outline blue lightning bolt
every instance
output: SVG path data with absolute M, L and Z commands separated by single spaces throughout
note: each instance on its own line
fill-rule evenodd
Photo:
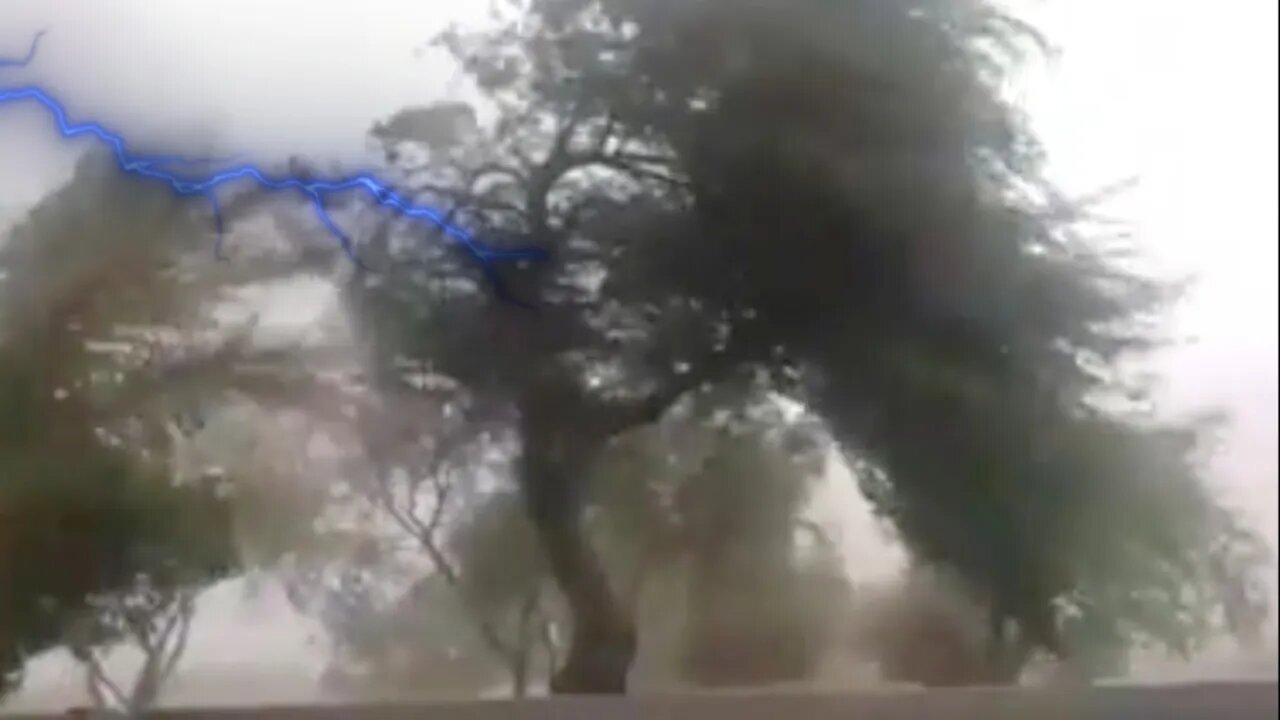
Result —
M 411 220 L 428 224 L 458 243 L 478 265 L 501 299 L 522 306 L 528 305 L 508 295 L 494 264 L 500 262 L 543 261 L 548 256 L 544 249 L 531 246 L 507 249 L 488 247 L 463 228 L 449 222 L 441 212 L 429 206 L 414 202 L 371 174 L 359 174 L 327 180 L 316 180 L 294 176 L 273 177 L 255 165 L 240 164 L 203 176 L 182 176 L 164 168 L 175 166 L 191 166 L 219 162 L 213 159 L 176 156 L 157 156 L 141 157 L 131 154 L 124 139 L 97 122 L 71 123 L 62 105 L 37 85 L 8 89 L 0 88 L 0 104 L 33 102 L 45 108 L 51 114 L 60 133 L 67 139 L 89 136 L 108 146 L 123 172 L 166 184 L 179 196 L 204 196 L 212 209 L 219 250 L 223 239 L 224 224 L 216 192 L 221 186 L 238 181 L 252 180 L 262 189 L 270 191 L 295 191 L 309 200 L 321 225 L 337 239 L 346 255 L 360 267 L 364 267 L 349 236 L 339 227 L 326 208 L 326 196 L 362 190 L 377 204 Z M 0 68 L 24 68 L 35 60 L 44 31 L 36 34 L 25 57 L 9 59 L 0 58 Z

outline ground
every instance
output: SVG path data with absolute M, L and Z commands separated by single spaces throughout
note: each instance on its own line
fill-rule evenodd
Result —
M 853 717 L 859 720 L 1114 720 L 1137 718 L 1144 720 L 1271 720 L 1278 715 L 1276 682 L 1251 682 L 1026 690 L 974 690 L 868 693 L 857 695 L 767 695 L 756 693 L 616 699 L 560 699 L 519 702 L 479 702 L 385 706 L 322 706 L 202 710 L 167 710 L 154 715 L 155 720 L 453 720 L 679 720 L 772 720 L 779 717 L 795 720 L 833 720 Z M 11 716 L 10 720 L 50 720 L 67 714 Z

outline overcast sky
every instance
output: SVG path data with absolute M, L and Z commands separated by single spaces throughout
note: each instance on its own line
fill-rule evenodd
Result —
M 1176 317 L 1177 329 L 1198 341 L 1161 359 L 1171 409 L 1223 403 L 1238 419 L 1216 467 L 1215 479 L 1250 512 L 1274 543 L 1277 523 L 1277 3 L 1272 0 L 1049 0 L 1035 4 L 1034 16 L 1064 52 L 1055 65 L 1033 74 L 1027 101 L 1053 153 L 1054 170 L 1065 185 L 1085 192 L 1135 174 L 1141 184 L 1112 210 L 1135 223 L 1152 258 L 1169 274 L 1195 272 L 1200 284 Z M 193 145 L 267 160 L 297 153 L 321 161 L 361 162 L 369 123 L 408 104 L 424 103 L 459 88 L 456 70 L 420 49 L 448 20 L 481 18 L 484 1 L 191 0 L 0 0 L 0 56 L 21 55 L 35 30 L 49 30 L 39 61 L 24 72 L 0 71 L 0 88 L 37 81 L 55 93 L 74 117 L 100 119 L 139 145 L 189 151 Z M 43 114 L 27 108 L 0 107 L 0 214 L 24 209 L 68 176 L 77 148 L 60 143 Z M 201 622 L 206 631 L 191 647 L 191 666 L 253 640 L 306 655 L 295 634 L 263 635 L 264 617 L 228 613 Z M 248 627 L 232 642 L 225 633 Z

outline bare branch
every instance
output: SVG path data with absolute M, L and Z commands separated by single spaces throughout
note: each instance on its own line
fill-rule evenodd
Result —
M 490 176 L 496 175 L 508 177 L 518 184 L 525 184 L 530 180 L 527 173 L 517 168 L 499 162 L 490 162 L 481 165 L 471 172 L 467 186 L 469 192 L 474 192 L 480 182 Z
M 639 160 L 629 160 L 622 156 L 598 156 L 592 162 L 617 170 L 662 183 L 680 189 L 687 189 L 692 186 L 689 181 L 659 170 L 642 166 L 647 161 Z
M 189 592 L 183 591 L 179 600 L 175 615 L 178 621 L 165 632 L 165 646 L 170 636 L 174 637 L 175 641 L 173 646 L 166 651 L 166 657 L 159 673 L 160 682 L 165 681 L 171 676 L 180 660 L 185 653 L 194 614 L 194 598 Z

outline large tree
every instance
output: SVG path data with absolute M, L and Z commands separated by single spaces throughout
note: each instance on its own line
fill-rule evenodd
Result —
M 387 387 L 400 382 L 394 363 L 405 356 L 462 386 L 472 422 L 513 429 L 518 441 L 513 463 L 528 514 L 574 620 L 572 648 L 552 688 L 569 692 L 621 692 L 635 648 L 635 631 L 581 525 L 589 465 L 615 437 L 660 418 L 683 398 L 754 372 L 819 413 L 854 466 L 865 491 L 921 561 L 951 567 L 984 596 L 994 636 L 1061 654 L 1071 616 L 1101 606 L 1129 617 L 1230 557 L 1209 541 L 1236 526 L 1208 495 L 1193 462 L 1197 427 L 1157 425 L 1144 410 L 1148 389 L 1118 373 L 1121 360 L 1159 344 L 1150 319 L 1169 297 L 1165 288 L 1134 273 L 1116 239 L 1098 236 L 1082 209 L 1055 191 L 1042 175 L 1042 152 L 1021 114 L 1002 92 L 1021 52 L 1036 49 L 1036 34 L 984 1 L 922 0 L 778 1 L 534 0 L 494 31 L 443 37 L 487 99 L 480 112 L 455 103 L 406 111 L 374 130 L 421 191 L 449 208 L 449 216 L 496 245 L 516 240 L 546 248 L 548 261 L 460 276 L 464 255 L 403 241 L 390 221 L 373 233 L 364 258 L 383 272 L 353 277 L 347 293 Z M 1196 519 L 1186 525 L 1137 527 L 1109 519 L 1111 497 L 1160 499 L 1167 483 Z M 1152 572 L 1134 577 L 1115 566 L 1122 558 Z M 1227 563 L 1238 577 L 1253 566 Z M 1113 604 L 1112 582 L 1128 604 Z

